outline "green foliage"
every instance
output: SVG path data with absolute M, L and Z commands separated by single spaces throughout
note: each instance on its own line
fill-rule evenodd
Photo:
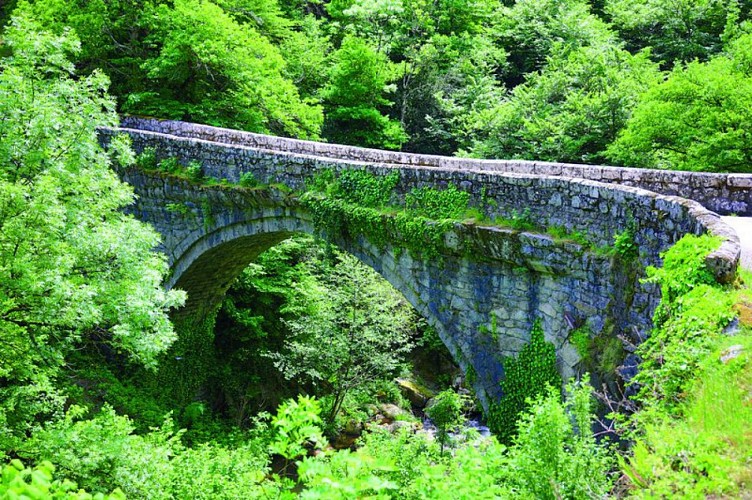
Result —
M 426 414 L 433 422 L 437 428 L 437 435 L 441 448 L 442 455 L 446 445 L 450 442 L 449 432 L 456 431 L 463 422 L 463 410 L 464 404 L 462 396 L 454 391 L 450 389 L 441 392 L 433 398 L 431 406 L 426 408 Z
M 749 354 L 752 344 L 750 334 L 745 334 L 715 343 L 713 350 L 701 363 L 689 387 L 686 406 L 682 408 L 683 419 L 677 419 L 660 412 L 653 412 L 645 421 L 631 457 L 622 463 L 623 470 L 634 485 L 633 496 L 638 497 L 697 497 L 720 496 L 733 497 L 742 496 L 752 485 L 752 479 L 749 475 L 748 458 L 752 452 L 752 444 L 749 439 L 749 426 L 752 421 L 752 409 L 749 404 L 748 393 L 752 379 L 752 365 Z M 742 356 L 727 363 L 719 363 L 718 358 L 732 344 L 742 347 Z
M 341 47 L 332 55 L 334 63 L 330 71 L 328 84 L 321 92 L 327 108 L 325 127 L 325 136 L 332 141 L 345 144 L 354 144 L 367 147 L 380 147 L 390 149 L 398 149 L 406 141 L 407 137 L 400 123 L 389 118 L 379 110 L 392 104 L 384 96 L 389 89 L 386 84 L 393 79 L 393 70 L 388 60 L 362 39 L 348 35 L 342 42 Z
M 466 33 L 454 35 L 435 35 L 429 39 L 417 38 L 413 42 L 420 47 L 410 48 L 402 65 L 402 75 L 398 89 L 398 99 L 401 109 L 401 118 L 409 137 L 404 149 L 429 154 L 450 154 L 470 146 L 473 132 L 478 129 L 475 122 L 478 116 L 497 105 L 503 97 L 505 89 L 497 77 L 505 68 L 506 53 L 503 47 L 495 43 L 491 36 L 484 33 Z
M 580 231 L 571 231 L 562 226 L 551 226 L 546 229 L 547 233 L 558 240 L 570 241 L 578 244 L 584 247 L 591 247 L 592 243 L 587 235 Z
M 407 210 L 415 214 L 436 220 L 449 218 L 454 219 L 459 219 L 467 212 L 469 203 L 470 194 L 457 188 L 454 184 L 449 184 L 446 189 L 441 190 L 427 187 L 415 188 L 405 196 L 405 205 Z
M 320 106 L 302 100 L 294 83 L 285 76 L 285 62 L 278 49 L 265 35 L 276 36 L 289 32 L 271 2 L 224 1 L 217 3 L 195 0 L 133 2 L 87 2 L 73 10 L 65 0 L 34 2 L 32 9 L 51 28 L 58 29 L 65 25 L 72 25 L 85 41 L 79 64 L 90 72 L 105 60 L 123 111 L 176 119 L 185 119 L 255 131 L 293 135 L 305 138 L 317 138 L 323 119 Z M 244 11 L 251 19 L 268 21 L 262 28 L 243 18 Z
M 751 3 L 747 0 L 649 0 L 641 2 L 635 2 L 628 0 L 607 0 L 604 10 L 632 49 L 651 47 L 654 52 L 654 59 L 669 67 L 676 62 L 689 62 L 696 59 L 704 60 L 721 51 L 724 39 L 734 32 L 737 23 L 749 17 Z
M 530 208 L 526 208 L 521 211 L 514 209 L 511 213 L 511 217 L 497 218 L 493 221 L 498 225 L 508 227 L 520 231 L 533 231 L 542 229 L 532 220 Z
M 158 166 L 158 163 L 156 155 L 156 149 L 152 147 L 147 147 L 140 153 L 136 157 L 134 165 L 138 168 L 142 170 L 149 171 L 157 170 Z
M 306 456 L 311 443 L 322 444 L 320 410 L 337 426 L 368 421 L 374 403 L 400 399 L 390 382 L 421 327 L 403 299 L 341 254 L 299 240 L 284 243 L 259 259 L 233 288 L 217 323 L 178 324 L 181 339 L 165 352 L 175 336 L 166 314 L 182 297 L 159 286 L 167 266 L 152 251 L 158 236 L 121 212 L 134 198 L 109 169 L 114 164 L 159 171 L 198 183 L 229 185 L 226 180 L 204 179 L 201 165 L 159 157 L 153 148 L 134 158 L 122 137 L 112 141 L 118 152 L 107 157 L 96 144 L 96 126 L 114 126 L 118 110 L 309 138 L 324 136 L 338 142 L 448 154 L 464 148 L 478 155 L 593 162 L 608 158 L 627 165 L 748 172 L 751 51 L 748 0 L 551 1 L 431 0 L 334 0 L 330 2 L 258 0 L 37 1 L 2 3 L 0 25 L 18 3 L 17 18 L 9 24 L 0 44 L 0 433 L 0 455 L 24 458 L 3 468 L 0 496 L 51 498 L 156 498 L 365 497 L 426 498 L 587 498 L 608 496 L 612 462 L 591 436 L 588 388 L 575 389 L 565 404 L 560 401 L 552 351 L 538 325 L 518 359 L 505 361 L 504 399 L 491 416 L 510 448 L 468 436 L 445 457 L 439 444 L 407 432 L 366 434 L 357 452 L 327 453 L 301 460 L 299 486 L 269 473 L 270 450 L 290 461 Z M 744 496 L 750 488 L 749 332 L 728 338 L 720 333 L 732 318 L 733 294 L 716 285 L 703 260 L 718 241 L 688 237 L 666 254 L 663 269 L 649 271 L 649 281 L 662 287 L 663 300 L 655 315 L 656 329 L 637 351 L 644 361 L 637 379 L 641 409 L 631 420 L 634 454 L 621 465 L 639 497 Z M 454 186 L 397 193 L 398 173 L 378 177 L 361 170 L 323 173 L 304 198 L 319 228 L 335 235 L 365 237 L 380 247 L 390 242 L 425 258 L 438 257 L 448 230 L 459 220 L 484 216 L 468 209 L 469 195 Z M 595 371 L 611 373 L 625 352 L 618 338 L 581 331 L 570 338 Z M 638 256 L 633 228 L 615 235 L 613 253 L 632 262 Z M 301 391 L 322 396 L 283 403 L 271 425 L 253 413 Z M 520 230 L 540 230 L 525 212 L 494 222 Z M 456 416 L 457 401 L 439 398 L 434 419 Z M 733 343 L 743 345 L 741 357 L 724 364 L 717 357 Z M 552 236 L 587 244 L 582 235 L 551 227 Z M 207 227 L 215 222 L 207 201 L 201 207 Z M 664 84 L 653 60 L 672 70 Z M 243 188 L 260 187 L 248 173 L 239 182 Z M 107 81 L 99 67 L 113 80 L 114 100 L 106 96 Z M 166 209 L 187 216 L 189 207 L 170 203 Z M 163 418 L 170 408 L 185 432 Z M 591 8 L 613 22 L 615 30 L 591 13 Z M 90 416 L 77 403 L 102 409 Z M 231 425 L 256 430 L 227 432 Z M 152 376 L 137 366 L 156 367 Z
M 304 137 L 317 137 L 322 118 L 320 109 L 301 102 L 293 84 L 282 75 L 284 62 L 276 48 L 250 25 L 240 25 L 213 3 L 194 0 L 178 0 L 172 8 L 162 4 L 154 10 L 154 18 L 147 23 L 151 31 L 147 41 L 160 47 L 159 56 L 144 62 L 143 67 L 155 90 L 129 95 L 127 111 L 149 113 L 157 109 L 171 110 L 175 118 L 189 118 L 212 124 L 218 124 L 260 132 L 273 131 Z
M 639 247 L 636 241 L 637 229 L 636 222 L 631 218 L 627 228 L 620 232 L 614 233 L 614 239 L 613 246 L 610 250 L 611 255 L 620 257 L 625 262 L 635 262 L 639 256 Z
M 686 235 L 670 249 L 662 254 L 663 263 L 660 268 L 647 267 L 648 282 L 661 286 L 662 298 L 661 304 L 655 313 L 654 322 L 656 326 L 661 326 L 665 319 L 677 305 L 679 297 L 685 295 L 699 285 L 708 285 L 712 286 L 716 284 L 715 278 L 706 265 L 705 260 L 708 255 L 719 247 L 721 241 L 718 237 Z
M 643 358 L 643 368 L 634 381 L 641 385 L 640 398 L 651 403 L 659 403 L 666 408 L 671 408 L 681 401 L 689 382 L 694 379 L 698 363 L 706 355 L 723 328 L 735 316 L 731 309 L 734 299 L 716 284 L 714 277 L 705 264 L 705 257 L 719 246 L 720 240 L 714 237 L 686 235 L 663 255 L 664 261 L 662 269 L 648 268 L 648 282 L 660 285 L 663 298 L 654 315 L 655 329 L 649 338 L 641 344 L 638 352 Z
M 179 438 L 171 433 L 171 421 L 166 421 L 161 431 L 153 433 L 148 438 L 132 435 L 133 427 L 128 418 L 118 416 L 111 408 L 106 407 L 91 419 L 80 420 L 83 408 L 73 406 L 62 420 L 52 423 L 34 434 L 33 438 L 25 445 L 26 452 L 39 459 L 51 461 L 63 475 L 90 491 L 106 491 L 114 487 L 120 488 L 128 497 L 154 497 L 154 492 L 165 492 L 169 490 L 169 459 L 179 445 Z M 149 465 L 148 469 L 143 467 L 145 460 Z
M 501 8 L 496 28 L 499 41 L 509 52 L 508 59 L 511 69 L 506 78 L 511 87 L 519 84 L 525 75 L 534 74 L 544 67 L 550 56 L 558 51 L 563 51 L 565 55 L 582 47 L 604 47 L 616 45 L 616 37 L 608 25 L 590 12 L 590 3 L 582 0 L 518 0 L 510 6 Z
M 294 82 L 304 100 L 309 99 L 315 101 L 319 93 L 327 82 L 329 72 L 328 57 L 333 49 L 326 21 L 307 14 L 298 22 L 295 30 L 291 30 L 280 43 L 279 49 L 285 60 L 285 75 Z M 286 7 L 290 2 L 284 1 L 282 7 Z
M 68 480 L 52 480 L 55 469 L 54 465 L 49 462 L 43 462 L 33 468 L 25 468 L 21 460 L 13 460 L 2 468 L 2 482 L 0 482 L 0 497 L 12 499 L 19 498 L 34 500 L 61 499 L 74 500 L 121 500 L 127 497 L 118 489 L 107 495 L 100 493 L 93 495 L 77 488 L 76 484 Z
M 509 98 L 477 119 L 477 136 L 482 138 L 471 148 L 474 156 L 588 163 L 601 162 L 605 159 L 604 152 L 627 122 L 632 109 L 643 92 L 660 81 L 660 74 L 645 52 L 633 55 L 613 45 L 585 47 L 574 49 L 562 44 L 555 44 L 546 66 L 541 72 L 529 75 L 525 82 L 514 89 Z
M 454 449 L 452 457 L 441 457 L 439 447 L 421 434 L 412 434 L 404 430 L 395 435 L 376 429 L 364 437 L 362 445 L 354 452 L 345 451 L 304 460 L 298 469 L 305 486 L 303 496 L 307 498 L 348 498 L 380 495 L 387 498 L 418 498 L 433 499 L 456 498 L 574 498 L 581 499 L 607 496 L 613 482 L 609 472 L 614 463 L 607 449 L 597 444 L 590 430 L 590 386 L 572 387 L 567 403 L 563 404 L 557 390 L 532 401 L 529 411 L 521 418 L 519 437 L 509 449 L 492 439 L 478 440 L 470 435 Z
M 566 403 L 562 405 L 559 388 L 549 386 L 547 393 L 543 392 L 532 402 L 529 410 L 520 417 L 509 466 L 516 472 L 509 477 L 522 497 L 551 499 L 558 498 L 592 498 L 605 497 L 610 491 L 613 481 L 609 473 L 615 462 L 606 448 L 598 445 L 591 431 L 592 419 L 592 388 L 586 384 L 573 384 L 568 385 L 568 397 Z
M 752 163 L 751 140 L 747 132 L 752 119 L 752 72 L 748 57 L 752 46 L 752 35 L 744 35 L 731 45 L 727 55 L 721 55 L 705 63 L 694 61 L 685 65 L 677 65 L 664 83 L 654 87 L 644 94 L 624 130 L 609 148 L 608 158 L 629 166 L 682 170 L 748 172 Z
M 641 397 L 646 400 L 658 400 L 669 409 L 685 395 L 687 384 L 694 379 L 698 362 L 705 356 L 722 330 L 734 316 L 732 309 L 733 299 L 721 289 L 708 285 L 698 285 L 689 292 L 677 298 L 669 316 L 658 323 L 659 327 L 640 347 L 639 352 L 644 359 L 642 372 L 636 377 L 635 382 L 641 384 Z
M 281 455 L 288 460 L 292 460 L 303 456 L 307 453 L 309 445 L 320 449 L 326 441 L 321 433 L 322 420 L 319 415 L 321 411 L 320 403 L 314 398 L 299 396 L 297 401 L 291 399 L 281 404 L 272 420 L 272 426 L 274 430 L 274 436 L 269 448 L 272 453 Z
M 752 420 L 748 405 L 741 399 L 747 397 L 752 375 L 749 370 L 749 332 L 744 330 L 735 337 L 722 336 L 722 330 L 735 315 L 732 309 L 736 294 L 719 286 L 705 266 L 704 257 L 718 247 L 719 239 L 707 236 L 686 236 L 664 254 L 664 268 L 648 270 L 650 281 L 661 285 L 662 299 L 654 322 L 656 327 L 636 352 L 644 359 L 635 381 L 640 389 L 637 399 L 643 408 L 631 418 L 632 436 L 636 441 L 632 456 L 621 465 L 635 488 L 634 495 L 642 497 L 669 496 L 701 497 L 706 496 L 736 496 L 750 488 L 749 469 L 741 465 L 750 452 L 749 440 L 742 436 Z M 719 358 L 732 343 L 740 354 L 736 359 L 720 363 Z
M 575 347 L 583 362 L 586 362 L 590 355 L 591 345 L 591 339 L 592 333 L 589 327 L 585 325 L 574 330 L 570 335 L 570 341 Z
M 274 497 L 279 495 L 281 487 L 278 483 L 267 480 L 269 471 L 267 465 L 268 457 L 266 453 L 265 440 L 253 439 L 246 441 L 236 442 L 228 446 L 211 443 L 204 444 L 184 449 L 172 459 L 172 498 L 233 499 L 249 497 L 262 498 L 266 496 Z
M 372 270 L 365 270 L 351 255 L 339 254 L 337 264 L 320 287 L 301 291 L 307 300 L 315 301 L 310 313 L 293 317 L 285 323 L 290 332 L 280 352 L 269 353 L 269 357 L 275 361 L 275 365 L 287 379 L 309 384 L 320 392 L 329 393 L 333 396 L 325 418 L 328 426 L 334 423 L 346 396 L 351 390 L 368 382 L 395 376 L 403 365 L 404 357 L 413 347 L 414 321 L 400 296 L 386 293 L 385 282 L 374 279 Z M 316 300 L 316 296 L 326 297 L 326 300 Z
M 331 194 L 338 199 L 367 208 L 383 208 L 387 206 L 392 197 L 393 191 L 400 179 L 400 173 L 396 170 L 384 176 L 374 175 L 365 170 L 348 170 L 341 171 L 336 179 L 335 188 Z
M 34 456 L 36 460 L 49 460 L 63 475 L 90 491 L 110 491 L 114 486 L 131 498 L 236 498 L 240 495 L 260 496 L 264 491 L 271 493 L 277 487 L 270 483 L 261 485 L 266 476 L 268 459 L 266 438 L 262 437 L 265 429 L 262 425 L 257 434 L 241 438 L 228 447 L 216 443 L 200 445 L 188 450 L 179 442 L 183 431 L 174 432 L 172 421 L 166 418 L 162 426 L 142 435 L 135 434 L 132 420 L 118 415 L 106 405 L 100 412 L 88 419 L 82 419 L 83 408 L 71 407 L 65 418 L 49 424 L 35 433 L 25 446 L 25 453 Z
M 428 188 L 416 188 L 406 195 L 404 205 L 389 202 L 395 198 L 393 193 L 399 180 L 399 175 L 396 171 L 382 177 L 363 170 L 345 170 L 338 175 L 330 171 L 325 171 L 312 182 L 310 191 L 304 196 L 303 201 L 313 215 L 315 227 L 331 235 L 364 236 L 377 245 L 383 247 L 388 243 L 399 244 L 415 255 L 429 258 L 438 256 L 444 244 L 444 235 L 453 225 L 453 219 L 469 213 L 468 207 L 469 195 L 452 185 L 443 190 Z
M 60 411 L 65 397 L 55 382 L 72 351 L 87 346 L 97 346 L 153 369 L 157 358 L 176 338 L 166 312 L 183 301 L 182 292 L 166 292 L 160 284 L 167 269 L 165 258 L 151 251 L 159 242 L 157 232 L 120 211 L 134 200 L 131 188 L 120 182 L 111 167 L 112 159 L 98 146 L 96 127 L 115 125 L 114 102 L 106 95 L 107 79 L 100 73 L 75 78 L 68 56 L 80 47 L 68 30 L 57 36 L 45 32 L 26 15 L 15 17 L 4 33 L 4 42 L 11 52 L 0 60 L 0 185 L 0 342 L 8 355 L 0 356 L 0 437 L 5 450 L 43 420 Z
M 561 386 L 561 379 L 556 367 L 556 353 L 553 345 L 545 340 L 544 333 L 539 321 L 533 325 L 530 341 L 520 352 L 516 358 L 505 358 L 504 363 L 504 379 L 500 382 L 503 394 L 501 400 L 491 408 L 488 415 L 489 425 L 501 442 L 508 443 L 513 440 L 520 415 L 530 406 L 530 400 L 544 393 L 546 386 L 558 391 Z
M 250 188 L 257 187 L 259 183 L 252 172 L 245 172 L 240 176 L 238 184 L 243 187 Z
M 149 390 L 170 407 L 182 410 L 187 406 L 193 403 L 203 387 L 214 372 L 216 365 L 217 355 L 214 343 L 214 318 L 211 314 L 202 321 L 197 321 L 193 318 L 180 317 L 175 320 L 175 329 L 178 334 L 178 338 L 168 351 L 161 356 L 158 370 L 152 374 L 144 374 L 142 382 Z

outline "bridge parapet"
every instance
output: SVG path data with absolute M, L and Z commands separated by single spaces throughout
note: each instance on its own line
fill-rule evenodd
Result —
M 180 137 L 198 139 L 230 145 L 245 146 L 252 148 L 355 161 L 465 170 L 484 170 L 513 173 L 576 178 L 643 188 L 650 191 L 694 200 L 710 210 L 723 215 L 735 214 L 743 216 L 752 216 L 752 174 L 731 174 L 677 171 L 517 160 L 486 160 L 406 153 L 292 139 L 176 121 L 124 116 L 121 127 L 161 133 Z

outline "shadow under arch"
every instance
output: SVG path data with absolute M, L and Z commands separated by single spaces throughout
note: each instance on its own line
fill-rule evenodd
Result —
M 167 283 L 168 288 L 184 289 L 188 295 L 185 306 L 172 314 L 177 323 L 200 323 L 216 314 L 221 302 L 229 288 L 247 266 L 265 251 L 296 234 L 317 234 L 312 223 L 304 213 L 294 215 L 288 212 L 274 215 L 261 210 L 257 218 L 224 225 L 219 222 L 214 230 L 200 235 L 191 242 L 184 242 L 185 251 L 171 264 L 172 273 Z M 462 345 L 456 341 L 441 314 L 437 314 L 442 308 L 431 300 L 426 300 L 430 295 L 431 279 L 422 284 L 412 282 L 416 272 L 425 275 L 423 261 L 415 260 L 406 253 L 395 252 L 391 249 L 380 250 L 362 238 L 324 238 L 327 242 L 352 255 L 362 263 L 373 269 L 396 289 L 427 322 L 436 329 L 442 341 L 464 372 L 477 373 L 485 368 L 473 366 Z M 476 376 L 471 380 L 483 405 L 487 404 L 490 396 L 497 397 L 498 378 L 494 378 L 490 387 L 485 378 Z

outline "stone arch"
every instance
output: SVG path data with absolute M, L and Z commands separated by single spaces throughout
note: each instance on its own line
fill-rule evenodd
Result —
M 314 226 L 304 212 L 269 213 L 262 210 L 253 218 L 225 224 L 221 220 L 216 222 L 216 227 L 202 234 L 198 232 L 181 245 L 185 250 L 171 264 L 172 273 L 166 287 L 185 290 L 188 295 L 186 306 L 175 313 L 178 318 L 199 321 L 214 313 L 232 283 L 249 264 L 265 251 L 284 240 L 298 233 L 315 234 Z M 432 274 L 420 260 L 416 260 L 404 253 L 395 254 L 393 249 L 379 250 L 364 239 L 336 238 L 327 241 L 356 257 L 359 261 L 373 269 L 396 289 L 429 324 L 437 330 L 441 339 L 463 371 L 494 375 L 488 380 L 484 377 L 476 377 L 476 390 L 484 406 L 493 397 L 497 396 L 500 365 L 492 368 L 485 366 L 475 366 L 451 328 L 447 328 L 446 315 L 441 313 L 441 306 L 430 299 L 432 282 L 430 278 L 422 283 L 410 283 L 415 274 L 426 276 Z M 499 360 L 486 358 L 496 364 Z M 406 269 L 413 272 L 403 273 Z

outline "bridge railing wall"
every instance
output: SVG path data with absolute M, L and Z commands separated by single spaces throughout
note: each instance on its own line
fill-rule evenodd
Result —
M 129 128 L 241 146 L 347 160 L 439 168 L 484 170 L 525 174 L 560 176 L 638 187 L 666 195 L 673 195 L 694 200 L 711 210 L 720 214 L 734 214 L 752 216 L 752 174 L 726 174 L 631 168 L 514 160 L 485 160 L 405 153 L 292 139 L 176 121 L 134 117 L 123 117 L 121 127 Z
M 723 238 L 722 247 L 708 258 L 708 263 L 720 281 L 727 282 L 734 278 L 740 252 L 738 236 L 719 217 L 696 202 L 673 196 L 666 196 L 635 187 L 601 183 L 584 179 L 494 171 L 490 169 L 472 169 L 467 165 L 460 167 L 407 165 L 391 163 L 376 163 L 261 149 L 141 130 L 119 129 L 131 136 L 136 152 L 148 147 L 154 148 L 159 158 L 174 157 L 184 164 L 194 160 L 200 162 L 206 175 L 237 183 L 243 173 L 251 172 L 260 183 L 283 183 L 293 189 L 302 191 L 315 174 L 325 169 L 341 170 L 361 167 L 377 174 L 386 174 L 397 168 L 400 172 L 400 181 L 396 189 L 401 197 L 417 186 L 443 187 L 452 184 L 471 194 L 471 204 L 482 208 L 491 217 L 509 218 L 522 214 L 542 227 L 559 226 L 586 234 L 598 245 L 611 245 L 615 235 L 633 224 L 637 227 L 636 242 L 641 250 L 645 265 L 658 263 L 660 253 L 687 233 L 702 234 L 708 231 Z M 119 130 L 102 130 L 102 142 Z

